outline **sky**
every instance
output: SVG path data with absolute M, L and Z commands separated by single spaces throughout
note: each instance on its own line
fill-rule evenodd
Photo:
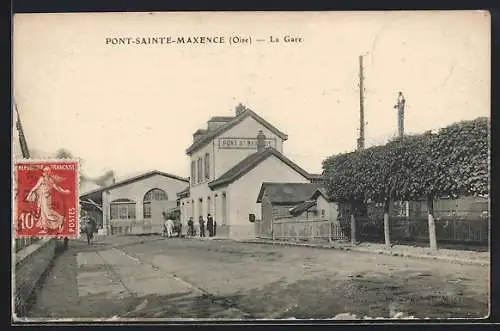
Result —
M 86 175 L 95 177 L 110 169 L 115 171 L 117 178 L 154 169 L 189 177 L 189 157 L 184 153 L 192 142 L 192 132 L 204 127 L 211 116 L 232 116 L 236 105 L 241 102 L 288 135 L 283 152 L 310 173 L 319 173 L 325 157 L 355 149 L 359 125 L 359 56 L 363 54 L 365 94 L 366 146 L 384 143 L 397 132 L 396 101 L 398 91 L 402 91 L 406 99 L 405 128 L 406 133 L 417 133 L 490 114 L 490 16 L 484 11 L 456 12 L 407 12 L 167 13 L 18 14 L 14 16 L 13 51 L 13 98 L 17 104 L 30 149 L 50 154 L 63 147 L 83 160 L 82 168 Z M 155 37 L 160 36 L 224 36 L 227 40 L 232 36 L 251 38 L 252 44 L 156 45 L 108 45 L 105 38 L 122 37 Z M 285 34 L 303 39 L 301 43 L 283 43 Z M 280 39 L 280 43 L 269 43 L 270 35 Z M 256 42 L 260 37 L 267 42 Z

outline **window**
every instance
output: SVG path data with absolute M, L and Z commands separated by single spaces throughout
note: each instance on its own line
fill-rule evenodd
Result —
M 136 206 L 135 202 L 129 199 L 118 199 L 111 202 L 110 207 L 110 220 L 127 219 L 136 219 Z
M 205 155 L 205 162 L 204 166 L 205 175 L 205 179 L 209 180 L 210 178 L 210 155 L 211 154 L 207 153 Z
M 143 216 L 145 219 L 150 218 L 152 217 L 151 210 L 151 201 L 161 201 L 168 200 L 168 196 L 167 196 L 166 192 L 160 189 L 152 189 L 146 193 L 143 199 Z
M 321 217 L 325 217 L 325 210 L 323 209 L 321 209 Z
M 193 159 L 193 161 L 191 161 L 191 183 L 192 185 L 196 183 L 196 163 Z
M 203 173 L 202 162 L 202 158 L 199 158 L 197 162 L 198 172 L 198 178 L 197 182 L 200 183 L 203 181 Z

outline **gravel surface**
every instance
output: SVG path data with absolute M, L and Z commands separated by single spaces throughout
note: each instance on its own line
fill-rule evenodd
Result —
M 427 247 L 408 245 L 393 245 L 388 249 L 384 244 L 368 243 L 360 243 L 356 245 L 346 242 L 335 242 L 329 243 L 324 241 L 314 242 L 288 241 L 275 241 L 273 245 L 284 245 L 289 246 L 294 245 L 311 247 L 328 248 L 354 251 L 368 253 L 375 253 L 399 256 L 405 256 L 419 258 L 423 258 L 443 260 L 459 263 L 468 264 L 474 264 L 485 265 L 490 263 L 490 253 L 484 247 L 474 248 L 467 247 L 467 250 L 443 248 L 434 251 Z M 241 242 L 253 243 L 273 244 L 273 240 L 266 240 L 256 239 L 254 240 L 245 240 Z
M 109 239 L 92 247 L 76 242 L 56 260 L 53 269 L 47 279 L 29 316 L 36 317 L 96 318 L 101 317 L 143 318 L 266 319 L 295 318 L 299 319 L 416 318 L 482 318 L 488 315 L 489 267 L 476 265 L 463 265 L 441 261 L 336 250 L 286 246 L 261 245 L 222 240 L 163 239 L 155 237 L 126 237 L 118 239 Z M 127 278 L 111 280 L 126 282 L 129 277 L 136 279 L 135 287 L 147 289 L 149 284 L 139 282 L 145 273 L 161 272 L 162 277 L 177 284 L 170 294 L 151 293 L 144 295 L 129 295 L 122 293 L 119 299 L 104 293 L 82 297 L 77 278 L 82 271 L 103 272 L 100 266 L 85 265 L 78 267 L 76 257 L 80 252 L 109 251 L 113 248 L 123 256 L 123 260 L 130 259 L 142 267 L 127 267 L 111 262 L 109 267 L 116 271 L 114 276 L 132 272 Z

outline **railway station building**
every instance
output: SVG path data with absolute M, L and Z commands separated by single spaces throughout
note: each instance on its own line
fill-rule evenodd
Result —
M 163 223 L 162 212 L 167 212 L 177 207 L 177 194 L 188 186 L 189 180 L 185 178 L 164 172 L 153 170 L 133 177 L 122 180 L 110 185 L 89 191 L 80 196 L 81 209 L 92 215 L 105 234 L 133 234 L 160 232 Z
M 263 182 L 278 182 L 311 183 L 319 180 L 320 176 L 309 173 L 283 154 L 283 144 L 289 137 L 255 112 L 240 104 L 236 107 L 234 116 L 215 116 L 208 120 L 206 128 L 197 130 L 193 135 L 193 142 L 185 152 L 190 158 L 190 187 L 178 192 L 179 207 L 181 212 L 181 218 L 185 223 L 191 216 L 196 223 L 200 215 L 206 220 L 208 213 L 212 215 L 217 224 L 217 236 L 235 238 L 255 238 L 254 220 L 261 219 L 261 207 L 256 198 Z

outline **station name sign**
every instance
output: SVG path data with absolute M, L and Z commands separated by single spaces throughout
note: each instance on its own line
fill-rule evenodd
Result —
M 224 138 L 219 138 L 219 149 L 257 149 L 257 138 L 231 138 L 228 137 Z M 269 138 L 265 139 L 266 147 L 272 146 L 270 147 L 276 148 L 276 138 Z

